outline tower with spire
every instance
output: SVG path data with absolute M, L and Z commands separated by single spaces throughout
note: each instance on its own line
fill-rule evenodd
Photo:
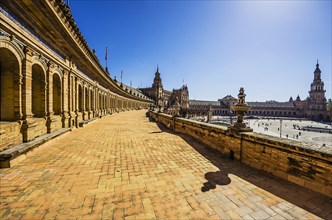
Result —
M 326 110 L 326 99 L 325 94 L 326 90 L 324 90 L 324 83 L 321 79 L 321 69 L 320 71 L 318 60 L 317 61 L 316 68 L 314 72 L 314 78 L 312 83 L 311 84 L 309 94 L 308 105 L 309 115 L 310 113 L 312 119 L 319 120 L 324 116 L 319 112 L 325 112 Z
M 155 94 L 155 103 L 157 106 L 162 105 L 163 101 L 164 94 L 163 93 L 163 87 L 161 78 L 159 70 L 159 66 L 157 64 L 157 69 L 155 73 L 155 76 L 153 81 L 152 88 L 154 90 Z
M 159 70 L 159 66 L 157 66 L 157 71 L 156 69 L 155 75 L 152 86 L 152 88 L 163 88 L 162 82 Z
M 140 91 L 147 96 L 155 101 L 155 105 L 159 107 L 165 111 L 165 112 L 170 111 L 172 111 L 174 103 L 175 103 L 175 99 L 177 99 L 180 105 L 181 110 L 181 114 L 185 114 L 185 113 L 189 108 L 189 90 L 187 86 L 188 85 L 184 85 L 179 89 L 173 89 L 172 91 L 164 89 L 161 77 L 161 73 L 159 71 L 159 67 L 157 64 L 157 67 L 153 81 L 152 85 L 151 87 L 143 88 L 139 88 Z

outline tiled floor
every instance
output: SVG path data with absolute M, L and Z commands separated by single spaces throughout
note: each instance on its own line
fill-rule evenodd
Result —
M 187 136 L 173 134 L 145 117 L 145 110 L 120 113 L 100 119 L 44 145 L 34 154 L 12 168 L 0 170 L 1 181 L 0 186 L 1 219 L 77 219 L 155 219 L 298 219 L 332 218 L 332 202 L 329 198 L 245 166 L 238 162 L 223 158 L 216 152 L 208 149 L 202 144 Z

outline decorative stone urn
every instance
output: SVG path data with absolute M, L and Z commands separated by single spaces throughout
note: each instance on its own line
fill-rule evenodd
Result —
M 254 130 L 249 127 L 248 128 L 244 122 L 243 124 L 243 119 L 246 112 L 251 108 L 245 101 L 245 95 L 243 87 L 241 87 L 239 91 L 238 97 L 238 101 L 232 108 L 232 110 L 236 113 L 237 117 L 237 120 L 235 124 L 228 127 L 228 129 L 233 131 L 240 132 L 251 132 Z

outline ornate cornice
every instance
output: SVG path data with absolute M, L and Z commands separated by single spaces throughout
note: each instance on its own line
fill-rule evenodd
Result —
M 82 47 L 83 51 L 93 60 L 98 64 L 101 69 L 103 69 L 97 57 L 96 56 L 89 47 L 87 43 L 79 29 L 72 15 L 70 8 L 65 4 L 63 0 L 48 0 L 54 8 L 57 13 L 62 20 L 66 27 L 70 32 L 71 34 L 78 43 L 78 45 Z

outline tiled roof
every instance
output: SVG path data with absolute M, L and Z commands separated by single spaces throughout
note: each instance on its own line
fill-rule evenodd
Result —
M 295 105 L 291 102 L 283 102 L 271 101 L 268 101 L 264 102 L 247 102 L 248 105 L 252 107 L 267 107 L 272 108 L 270 107 L 283 108 L 293 108 L 294 106 Z
M 209 105 L 216 106 L 220 106 L 220 102 L 216 101 L 212 101 L 198 100 L 189 100 L 189 104 L 192 105 Z

